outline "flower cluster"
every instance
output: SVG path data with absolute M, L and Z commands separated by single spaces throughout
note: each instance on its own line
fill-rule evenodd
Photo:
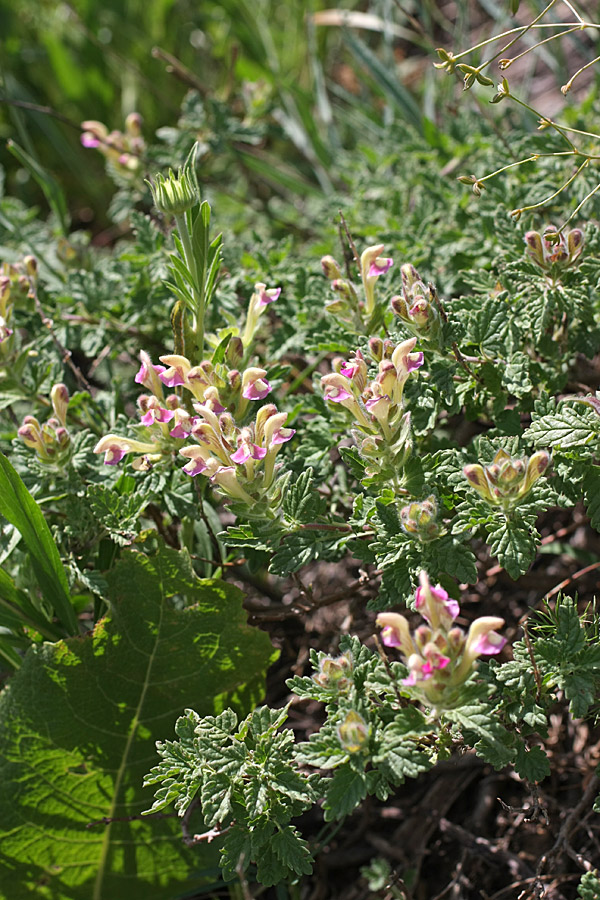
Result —
M 281 445 L 292 438 L 296 431 L 285 427 L 287 413 L 279 413 L 273 404 L 267 404 L 259 410 L 253 423 L 242 428 L 237 425 L 230 409 L 235 408 L 240 418 L 244 416 L 250 401 L 263 400 L 272 389 L 264 369 L 253 367 L 228 372 L 228 382 L 224 381 L 212 363 L 205 361 L 194 367 L 187 358 L 179 355 L 160 356 L 162 365 L 153 364 L 148 354 L 141 351 L 141 366 L 134 380 L 152 393 L 139 396 L 138 401 L 144 440 L 135 440 L 114 434 L 105 435 L 96 445 L 93 452 L 105 454 L 104 463 L 110 465 L 118 464 L 128 453 L 141 454 L 133 462 L 134 469 L 145 470 L 177 451 L 189 460 L 182 469 L 191 476 L 204 474 L 226 495 L 233 499 L 252 504 L 256 498 L 249 495 L 247 488 L 251 485 L 263 495 L 272 488 L 276 468 L 275 458 Z M 176 393 L 165 396 L 164 387 L 184 389 L 190 393 L 183 401 Z M 197 446 L 181 447 L 181 441 L 190 438 L 196 440 Z
M 562 232 L 558 232 L 554 226 L 550 225 L 545 230 L 543 235 L 535 231 L 530 231 L 525 234 L 525 242 L 527 246 L 527 252 L 531 259 L 546 273 L 553 269 L 565 269 L 573 266 L 583 250 L 584 238 L 583 232 L 579 229 L 570 230 L 566 235 Z
M 139 113 L 133 112 L 128 115 L 125 121 L 125 132 L 116 130 L 109 132 L 107 127 L 101 122 L 93 120 L 87 120 L 82 123 L 81 143 L 84 147 L 99 149 L 115 172 L 129 180 L 135 179 L 141 172 L 141 159 L 146 147 L 141 131 L 142 119 Z
M 50 398 L 54 415 L 42 425 L 36 417 L 29 415 L 25 416 L 22 424 L 18 431 L 18 436 L 28 448 L 35 450 L 38 461 L 48 468 L 61 469 L 69 462 L 72 452 L 71 438 L 66 426 L 67 413 L 69 402 L 69 393 L 67 387 L 61 383 L 53 385 L 50 394 Z
M 357 350 L 354 358 L 347 362 L 339 361 L 335 366 L 339 371 L 323 376 L 321 380 L 326 400 L 343 406 L 352 413 L 357 428 L 354 434 L 361 453 L 368 461 L 373 474 L 381 471 L 384 466 L 394 465 L 398 469 L 406 460 L 410 452 L 410 414 L 404 412 L 403 399 L 404 387 L 411 373 L 420 368 L 424 362 L 423 352 L 414 352 L 416 338 L 412 338 L 395 346 L 390 342 L 374 338 L 368 343 L 372 354 L 378 361 L 378 375 L 369 381 L 367 365 L 361 351 Z
M 23 258 L 21 262 L 13 264 L 3 263 L 0 278 L 0 345 L 7 341 L 13 333 L 11 322 L 15 301 L 18 295 L 25 296 L 29 293 L 31 279 L 35 280 L 37 276 L 37 261 L 35 257 L 30 255 Z
M 547 451 L 538 451 L 529 458 L 513 459 L 505 450 L 499 449 L 490 465 L 471 464 L 464 467 L 463 472 L 465 476 L 478 493 L 492 506 L 498 506 L 505 510 L 510 510 L 519 504 L 530 491 L 533 485 L 547 469 L 550 462 L 550 457 Z
M 366 248 L 360 256 L 360 275 L 363 287 L 364 301 L 360 301 L 355 287 L 349 279 L 343 278 L 340 266 L 332 256 L 322 257 L 321 264 L 325 275 L 331 282 L 331 287 L 338 296 L 326 305 L 326 309 L 358 332 L 362 332 L 367 328 L 376 311 L 375 288 L 378 278 L 392 267 L 394 259 L 382 256 L 384 245 L 378 244 Z
M 276 466 L 276 456 L 282 444 L 290 440 L 296 431 L 285 427 L 287 413 L 279 413 L 273 404 L 267 404 L 259 409 L 253 423 L 243 427 L 238 426 L 230 413 L 224 412 L 218 415 L 206 405 L 196 404 L 197 418 L 192 425 L 191 434 L 198 444 L 182 448 L 179 453 L 190 461 L 182 469 L 192 477 L 201 474 L 206 476 L 225 496 L 251 506 L 268 493 L 271 500 L 278 505 L 281 498 L 272 491 Z
M 479 617 L 472 623 L 467 634 L 454 623 L 461 611 L 458 602 L 449 598 L 448 593 L 439 585 L 431 587 L 427 575 L 423 571 L 415 597 L 415 607 L 426 622 L 412 631 L 406 618 L 398 613 L 379 613 L 376 623 L 382 628 L 381 639 L 386 646 L 400 649 L 408 668 L 408 675 L 402 683 L 416 699 L 437 709 L 451 708 L 459 702 L 459 688 L 471 677 L 478 656 L 499 654 L 507 640 L 496 631 L 504 625 L 504 620 L 498 617 Z
M 435 302 L 434 288 L 430 285 L 426 287 L 415 267 L 410 264 L 406 264 L 401 267 L 402 287 L 403 295 L 397 295 L 391 298 L 391 308 L 412 334 L 433 343 L 437 344 L 441 324 L 439 311 Z

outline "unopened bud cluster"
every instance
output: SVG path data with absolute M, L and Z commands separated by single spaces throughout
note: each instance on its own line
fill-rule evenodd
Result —
M 146 181 L 150 188 L 154 204 L 161 213 L 174 216 L 183 214 L 187 210 L 193 208 L 199 200 L 199 192 L 195 169 L 195 161 L 197 145 L 195 145 L 184 166 L 179 168 L 177 175 L 170 168 L 166 177 L 160 173 L 155 175 L 153 181 Z
M 336 694 L 346 694 L 349 690 L 352 684 L 353 659 L 352 655 L 349 651 L 337 657 L 325 656 L 320 660 L 318 672 L 313 675 L 313 679 L 319 686 Z
M 410 413 L 404 411 L 403 397 L 404 387 L 411 373 L 420 368 L 424 362 L 423 352 L 414 352 L 417 338 L 412 338 L 395 346 L 390 342 L 372 338 L 369 344 L 372 355 L 378 362 L 378 375 L 369 381 L 367 365 L 361 351 L 357 350 L 354 358 L 347 362 L 338 361 L 335 372 L 322 377 L 321 381 L 326 401 L 344 406 L 352 414 L 356 428 L 354 434 L 361 454 L 368 462 L 367 474 L 377 474 L 392 466 L 397 470 L 407 461 L 411 451 Z
M 584 233 L 579 229 L 573 229 L 566 233 L 559 232 L 551 225 L 545 229 L 543 235 L 535 231 L 526 232 L 525 239 L 528 255 L 543 271 L 548 272 L 565 269 L 573 266 L 582 252 L 584 243 Z
M 384 251 L 384 244 L 378 244 L 366 248 L 360 256 L 360 275 L 362 283 L 364 299 L 360 299 L 355 286 L 349 279 L 342 277 L 341 267 L 332 256 L 323 256 L 321 263 L 324 274 L 330 280 L 332 289 L 337 297 L 326 305 L 327 310 L 356 331 L 362 332 L 368 329 L 369 323 L 376 310 L 375 288 L 378 278 L 389 270 L 393 265 L 393 259 L 382 255 Z
M 414 536 L 423 543 L 429 542 L 439 537 L 443 531 L 437 521 L 438 513 L 438 507 L 436 497 L 431 495 L 421 502 L 414 501 L 400 510 L 400 519 L 402 527 L 407 533 Z
M 435 301 L 434 289 L 431 285 L 426 286 L 414 266 L 406 264 L 401 267 L 402 287 L 402 295 L 392 297 L 391 308 L 411 333 L 434 344 L 438 343 L 440 328 L 440 314 Z
M 13 333 L 11 321 L 15 304 L 19 297 L 24 297 L 29 294 L 31 283 L 37 279 L 37 261 L 35 257 L 30 255 L 25 257 L 19 262 L 12 264 L 6 262 L 2 264 L 0 279 L 0 345 L 5 344 L 4 349 L 0 348 L 0 353 L 5 353 L 8 340 Z
M 415 606 L 425 622 L 412 631 L 405 616 L 395 613 L 379 613 L 376 623 L 382 628 L 381 639 L 386 646 L 400 649 L 408 669 L 408 675 L 402 682 L 412 697 L 438 710 L 452 708 L 460 702 L 460 689 L 473 673 L 479 656 L 499 654 L 507 642 L 496 630 L 504 626 L 504 620 L 498 617 L 479 617 L 472 623 L 467 633 L 453 624 L 461 612 L 458 602 L 449 598 L 448 594 L 440 585 L 431 586 L 425 572 L 420 575 L 420 585 L 415 594 Z
M 29 415 L 24 417 L 22 424 L 17 433 L 22 442 L 29 448 L 35 451 L 38 461 L 48 468 L 58 470 L 63 469 L 70 459 L 72 454 L 72 443 L 66 424 L 67 413 L 69 402 L 69 393 L 67 387 L 61 383 L 57 383 L 51 389 L 50 398 L 54 415 L 42 424 L 36 417 Z
M 550 457 L 547 451 L 538 451 L 529 458 L 521 458 L 513 459 L 505 450 L 499 449 L 490 465 L 471 464 L 464 467 L 463 473 L 475 490 L 492 506 L 500 507 L 506 511 L 513 509 L 527 496 L 536 481 L 544 474 L 550 463 Z
M 110 132 L 104 123 L 93 120 L 87 120 L 81 123 L 82 131 L 81 142 L 84 147 L 97 149 L 103 155 L 114 172 L 128 180 L 135 180 L 141 173 L 141 156 L 145 153 L 146 146 L 141 131 L 142 119 L 139 113 L 133 112 L 126 117 L 124 132 L 116 130 Z

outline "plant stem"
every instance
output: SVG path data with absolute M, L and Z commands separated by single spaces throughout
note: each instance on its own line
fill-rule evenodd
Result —
M 176 214 L 175 219 L 180 239 L 183 247 L 186 265 L 192 277 L 192 292 L 194 300 L 194 327 L 199 363 L 204 359 L 204 325 L 205 307 L 204 286 L 198 283 L 198 272 L 192 244 L 185 214 Z

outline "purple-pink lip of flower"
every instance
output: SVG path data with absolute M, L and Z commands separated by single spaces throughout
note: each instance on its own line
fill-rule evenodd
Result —
M 80 139 L 83 146 L 87 148 L 97 148 L 100 144 L 100 140 L 91 132 L 83 132 Z
M 230 456 L 232 461 L 238 464 L 242 464 L 251 458 L 255 460 L 263 459 L 266 456 L 267 450 L 251 443 L 241 443 L 236 452 Z
M 402 646 L 398 630 L 393 628 L 390 624 L 389 626 L 384 626 L 381 632 L 381 641 L 386 646 L 394 648 L 398 648 Z
M 382 401 L 386 401 L 391 402 L 391 398 L 387 395 L 381 395 L 383 396 L 373 397 L 366 401 L 365 405 L 367 410 L 370 411 L 378 404 Z
M 416 352 L 408 355 L 406 359 L 406 369 L 409 373 L 419 368 L 423 365 L 424 361 L 424 356 L 423 352 Z
M 292 439 L 292 437 L 296 434 L 296 430 L 291 428 L 281 428 L 275 432 L 272 438 L 271 443 L 272 445 L 276 445 L 284 443 Z
M 352 362 L 344 362 L 340 368 L 340 374 L 352 379 L 359 369 L 359 364 Z
M 368 273 L 369 277 L 379 276 L 385 273 L 393 266 L 394 262 L 392 258 L 387 258 L 379 257 L 371 263 Z
M 252 400 L 260 400 L 265 398 L 271 391 L 271 384 L 265 379 L 257 379 L 257 381 L 248 384 L 242 391 L 242 395 L 245 399 Z
M 111 447 L 106 450 L 104 460 L 104 465 L 116 465 L 126 456 L 129 451 L 125 449 L 118 447 Z
M 506 644 L 507 639 L 493 631 L 479 637 L 474 644 L 472 651 L 477 655 L 494 655 L 500 653 Z
M 174 412 L 170 410 L 160 407 L 150 407 L 141 419 L 142 425 L 149 426 L 157 422 L 162 423 L 168 422 L 174 418 Z
M 444 669 L 450 662 L 450 658 L 445 656 L 438 656 L 434 662 L 429 660 L 424 663 L 421 670 L 422 674 L 429 677 L 433 675 L 434 671 Z
M 169 433 L 171 437 L 179 439 L 185 439 L 190 435 L 192 426 L 188 422 L 188 430 L 185 430 L 182 422 L 178 423 Z
M 226 407 L 225 407 L 218 401 L 214 399 L 206 398 L 204 400 L 204 405 L 214 413 L 218 415 L 226 411 Z
M 442 603 L 447 613 L 453 621 L 457 618 L 460 612 L 460 607 L 457 601 L 449 598 L 448 593 L 439 585 L 429 587 L 432 596 L 438 603 Z M 423 616 L 427 621 L 428 618 L 423 609 L 426 604 L 426 593 L 422 586 L 416 589 L 415 600 L 415 607 Z
M 352 393 L 340 387 L 335 387 L 331 388 L 328 388 L 325 396 L 327 400 L 336 403 L 340 403 L 347 399 L 352 398 Z
M 145 364 L 143 362 L 138 372 L 135 376 L 134 380 L 136 383 L 143 384 L 145 380 L 148 376 L 148 370 Z M 161 365 L 153 365 L 152 367 L 154 370 L 160 377 L 161 373 L 165 371 L 165 367 Z
M 183 471 L 192 477 L 194 477 L 203 472 L 207 469 L 207 467 L 203 460 L 199 459 L 191 459 L 187 464 L 183 466 Z
M 259 300 L 258 305 L 262 307 L 276 301 L 279 297 L 281 293 L 282 288 L 274 288 L 262 290 L 259 296 Z
M 173 387 L 183 385 L 185 384 L 185 379 L 179 369 L 173 368 L 171 374 L 167 374 L 168 370 L 162 367 L 163 371 L 159 373 L 160 380 L 168 387 Z

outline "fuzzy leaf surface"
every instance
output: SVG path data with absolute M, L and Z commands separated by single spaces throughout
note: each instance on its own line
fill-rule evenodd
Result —
M 148 804 L 151 792 L 142 789 L 142 779 L 155 757 L 154 741 L 171 732 L 179 712 L 192 704 L 204 715 L 220 711 L 227 703 L 246 708 L 257 702 L 273 651 L 266 635 L 246 625 L 239 590 L 220 581 L 198 581 L 185 555 L 163 548 L 154 558 L 128 551 L 109 576 L 109 612 L 87 636 L 32 648 L 0 700 L 0 801 L 3 856 L 11 871 L 11 900 L 26 900 L 32 896 L 57 900 L 104 900 L 108 897 L 153 900 L 169 898 L 190 884 L 189 873 L 202 868 L 206 857 L 183 846 L 178 822 L 170 819 L 115 822 L 87 828 L 87 824 L 103 817 L 118 818 L 139 814 Z M 184 597 L 187 605 L 176 609 L 170 598 Z

